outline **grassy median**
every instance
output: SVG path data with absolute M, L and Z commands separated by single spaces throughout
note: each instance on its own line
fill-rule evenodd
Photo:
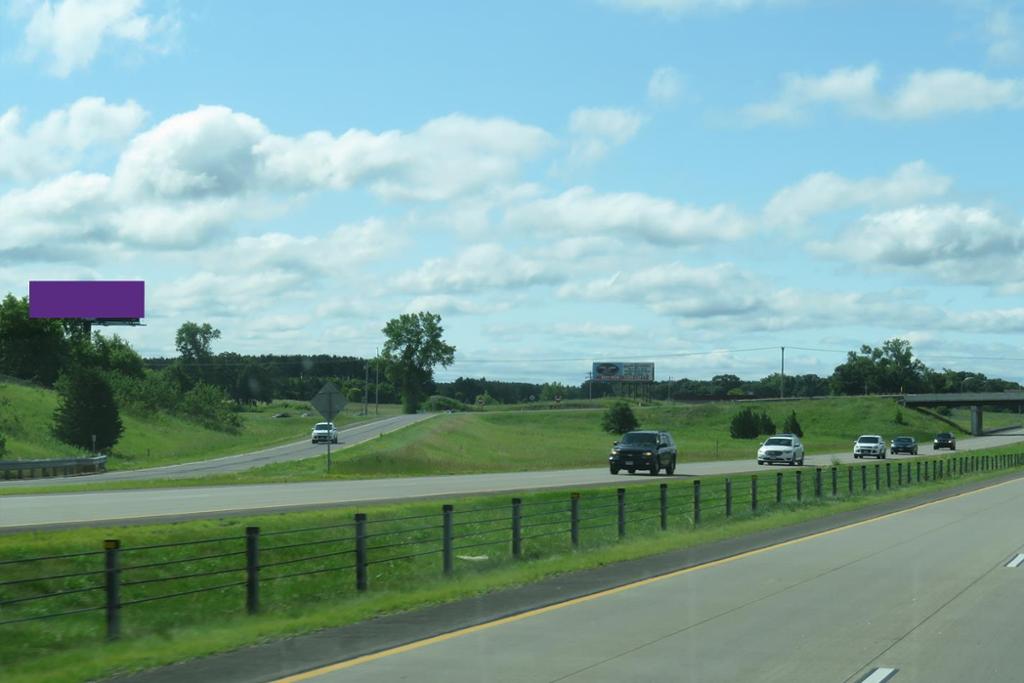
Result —
M 627 538 L 620 541 L 617 534 L 617 495 L 614 488 L 584 489 L 580 498 L 580 549 L 572 550 L 569 536 L 569 490 L 522 494 L 522 559 L 510 557 L 510 495 L 453 498 L 454 574 L 442 575 L 440 502 L 377 506 L 171 524 L 0 536 L 0 574 L 7 585 L 0 584 L 0 621 L 102 606 L 102 540 L 118 538 L 122 545 L 122 640 L 106 644 L 102 610 L 0 626 L 0 654 L 5 681 L 84 681 L 227 650 L 259 641 L 358 621 L 372 616 L 462 598 L 567 572 L 778 527 L 931 490 L 1005 474 L 1005 469 L 934 480 L 930 462 L 941 460 L 949 477 L 949 458 L 924 458 L 889 462 L 893 489 L 886 489 L 885 462 L 878 463 L 880 490 L 875 491 L 875 463 L 853 465 L 854 494 L 849 494 L 847 466 L 837 467 L 837 498 L 831 496 L 831 468 L 823 469 L 823 497 L 815 499 L 814 469 L 780 469 L 731 478 L 732 516 L 726 519 L 725 476 L 701 479 L 701 523 L 694 528 L 693 481 L 668 481 L 668 531 L 659 530 L 659 486 L 665 479 L 642 480 L 626 489 Z M 261 615 L 246 616 L 244 578 L 244 527 L 260 526 Z M 355 511 L 368 514 L 368 592 L 355 591 L 352 522 Z M 29 563 L 10 563 L 25 557 L 93 553 Z M 913 469 L 914 484 L 897 488 L 897 465 L 904 474 Z M 751 477 L 758 479 L 758 511 L 751 511 Z M 776 474 L 783 473 L 783 503 L 775 504 Z M 803 503 L 797 504 L 797 471 L 801 473 Z M 917 481 L 917 462 L 930 480 Z

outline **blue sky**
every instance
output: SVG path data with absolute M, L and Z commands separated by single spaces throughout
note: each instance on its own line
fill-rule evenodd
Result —
M 29 279 L 146 279 L 148 326 L 123 332 L 144 354 L 171 354 L 174 329 L 184 320 L 209 321 L 223 331 L 220 351 L 373 354 L 386 319 L 414 309 L 440 312 L 458 362 L 437 375 L 579 382 L 593 360 L 652 359 L 663 377 L 762 376 L 777 369 L 779 346 L 787 346 L 787 371 L 829 374 L 845 350 L 901 335 L 933 367 L 965 368 L 1021 380 L 1024 276 L 1019 160 L 1024 103 L 1024 10 L 1016 3 L 987 1 L 635 0 L 493 3 L 205 3 L 129 0 L 0 2 L 0 290 L 26 294 Z

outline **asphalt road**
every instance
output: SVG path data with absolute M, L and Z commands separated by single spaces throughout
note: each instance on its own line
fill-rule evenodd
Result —
M 1024 609 L 1024 564 L 1015 568 L 1005 566 L 1024 549 L 1024 536 L 1015 524 L 999 523 L 1024 517 L 1024 480 L 1018 480 L 820 534 L 745 553 L 664 576 L 356 659 L 280 680 L 284 682 L 355 683 L 362 681 L 472 682 L 647 681 L 834 683 L 884 680 L 899 683 L 1022 681 L 1024 657 L 1015 623 Z M 876 671 L 895 670 L 886 680 Z
M 145 469 L 118 471 L 72 477 L 0 481 L 0 487 L 17 487 L 46 486 L 118 481 L 136 481 L 156 479 L 176 479 L 237 472 L 273 463 L 294 461 L 322 455 L 326 452 L 326 444 L 313 444 L 306 440 L 252 452 L 206 460 Z M 332 446 L 332 450 L 341 450 L 377 437 L 382 433 L 387 433 L 431 417 L 433 413 L 426 414 L 400 415 L 378 419 L 339 430 L 339 444 Z
M 282 484 L 244 485 L 102 491 L 63 494 L 9 495 L 0 497 L 0 530 L 9 530 L 136 520 L 160 521 L 199 516 L 212 517 L 234 512 L 261 512 L 338 505 L 559 487 L 618 484 L 649 480 L 646 475 L 610 475 L 606 468 L 587 469 L 313 482 Z M 686 464 L 677 470 L 677 476 L 698 476 L 761 470 L 753 460 Z M 1003 445 L 1024 440 L 1024 433 L 1013 433 L 962 440 L 958 445 L 961 451 Z M 831 465 L 832 455 L 806 457 L 807 465 Z M 852 461 L 852 455 L 844 453 L 833 456 L 843 461 Z

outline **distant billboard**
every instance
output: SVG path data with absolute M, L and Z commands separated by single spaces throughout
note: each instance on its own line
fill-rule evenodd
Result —
M 138 320 L 144 317 L 144 281 L 29 281 L 29 313 L 31 318 L 74 318 L 92 320 Z
M 592 376 L 595 381 L 626 382 L 654 382 L 654 363 L 593 362 Z

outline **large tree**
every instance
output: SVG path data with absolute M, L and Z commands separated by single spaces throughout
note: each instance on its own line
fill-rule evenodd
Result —
M 421 312 L 412 314 L 403 314 L 389 321 L 383 329 L 386 339 L 381 355 L 387 363 L 387 375 L 399 388 L 402 396 L 404 412 L 415 413 L 424 399 L 433 380 L 433 368 L 437 365 L 444 367 L 451 365 L 454 359 L 455 347 L 448 344 L 442 339 L 443 329 L 440 316 L 429 312 Z
M 211 341 L 220 338 L 220 330 L 214 328 L 208 323 L 199 324 L 189 321 L 182 324 L 176 332 L 175 343 L 180 358 L 170 372 L 183 391 L 189 390 L 199 382 L 207 380 L 214 374 L 212 364 L 213 357 Z
M 94 368 L 79 368 L 61 377 L 57 384 L 59 402 L 53 416 L 53 433 L 61 441 L 89 450 L 93 444 L 92 439 L 94 434 L 96 450 L 107 450 L 117 443 L 123 431 L 123 427 L 111 387 L 101 371 Z
M 68 347 L 60 321 L 55 319 L 30 318 L 28 299 L 15 297 L 9 293 L 0 303 L 0 373 L 24 379 L 37 381 L 48 386 L 54 383 L 67 359 Z

